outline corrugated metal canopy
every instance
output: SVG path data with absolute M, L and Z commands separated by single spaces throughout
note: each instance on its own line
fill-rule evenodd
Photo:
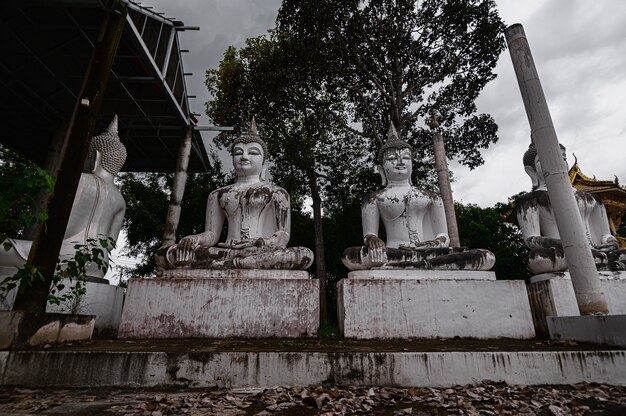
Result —
M 63 134 L 70 118 L 109 2 L 102 0 L 57 0 L 35 1 L 2 0 L 0 8 L 0 91 L 1 142 L 37 163 L 43 163 L 51 141 L 55 135 Z M 129 11 L 124 31 L 112 69 L 95 134 L 105 129 L 114 114 L 118 114 L 120 136 L 128 151 L 128 156 L 123 171 L 171 171 L 175 169 L 180 140 L 189 124 L 195 124 L 195 119 L 190 111 L 184 77 L 178 34 L 187 29 L 182 22 L 166 18 L 135 3 L 127 1 Z M 189 165 L 189 171 L 205 171 L 209 162 L 199 131 L 194 131 L 192 153 Z

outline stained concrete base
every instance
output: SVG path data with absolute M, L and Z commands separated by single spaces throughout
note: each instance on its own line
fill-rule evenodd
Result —
M 538 275 L 532 277 L 528 289 L 531 307 L 537 336 L 543 338 L 550 337 L 546 317 L 551 316 L 576 316 L 580 315 L 569 272 L 561 272 L 559 273 L 546 273 Z M 626 314 L 626 272 L 599 271 L 600 281 L 611 314 Z
M 307 385 L 329 383 L 345 386 L 350 385 L 445 387 L 480 383 L 483 379 L 518 385 L 572 384 L 581 382 L 626 385 L 626 351 L 494 352 L 358 352 L 211 352 L 183 353 L 161 352 L 85 352 L 13 351 L 0 353 L 0 383 L 4 385 L 18 385 L 28 387 L 126 387 L 173 386 L 207 388 L 215 387 L 226 388 Z
M 120 321 L 124 299 L 124 288 L 109 284 L 108 280 L 100 278 L 89 278 L 85 285 L 85 294 L 77 305 L 72 301 L 68 301 L 58 305 L 48 303 L 46 307 L 46 312 L 51 313 L 66 313 L 64 314 L 77 313 L 87 315 L 96 315 L 95 330 L 117 330 Z M 17 291 L 17 287 L 7 293 L 4 297 L 0 298 L 0 310 L 11 310 Z M 13 276 L 17 270 L 15 267 L 0 267 L 0 282 L 4 277 Z M 69 292 L 73 284 L 68 279 L 62 282 L 66 288 L 57 295 L 62 295 Z
M 551 339 L 556 340 L 570 340 L 582 342 L 626 348 L 626 315 L 588 315 L 585 316 L 547 317 L 547 323 Z
M 91 339 L 95 323 L 95 315 L 76 315 L 52 313 L 32 313 L 21 311 L 0 311 L 0 349 L 15 349 L 19 348 L 76 341 L 85 341 Z
M 387 279 L 377 275 L 378 270 L 369 270 L 370 276 L 362 278 L 354 275 L 340 281 L 337 286 L 338 317 L 340 333 L 346 338 L 363 339 L 424 338 L 510 338 L 527 339 L 535 336 L 526 287 L 523 281 L 503 281 L 472 279 L 460 280 L 446 277 L 448 272 L 439 271 L 437 277 L 428 279 L 404 278 Z
M 296 338 L 317 336 L 319 328 L 319 280 L 309 280 L 307 272 L 294 272 L 294 278 L 233 278 L 213 277 L 212 271 L 205 270 L 204 277 L 184 278 L 130 279 L 118 336 L 122 338 L 216 338 L 239 337 L 246 338 L 273 337 Z

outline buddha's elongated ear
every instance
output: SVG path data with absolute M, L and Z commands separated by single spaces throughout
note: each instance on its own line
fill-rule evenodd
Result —
M 383 187 L 387 185 L 387 180 L 386 175 L 382 166 L 381 165 L 377 165 L 377 169 L 379 174 L 380 174 L 382 182 L 382 185 Z
M 267 160 L 266 159 L 263 163 L 263 164 L 259 178 L 261 181 L 265 181 L 267 180 L 269 165 L 269 161 Z
M 538 175 L 537 174 L 536 169 L 530 166 L 524 166 L 525 171 L 531 179 L 532 183 L 532 188 L 534 189 L 538 187 L 539 183 Z

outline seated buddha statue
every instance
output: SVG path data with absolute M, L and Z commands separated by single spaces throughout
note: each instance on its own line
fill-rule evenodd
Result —
M 234 184 L 220 188 L 210 193 L 207 201 L 205 230 L 201 233 L 184 237 L 175 245 L 160 248 L 155 257 L 157 264 L 164 269 L 170 269 L 182 267 L 212 269 L 283 269 L 304 270 L 313 263 L 313 254 L 310 249 L 303 247 L 286 247 L 290 237 L 290 202 L 288 193 L 283 189 L 268 183 L 265 179 L 268 163 L 267 144 L 259 137 L 254 119 L 247 133 L 235 139 L 231 149 L 233 165 L 238 179 Z M 228 234 L 225 242 L 219 242 L 225 220 L 228 224 Z
M 81 175 L 66 228 L 60 252 L 60 259 L 72 258 L 77 250 L 73 247 L 77 244 L 86 244 L 89 239 L 100 239 L 109 237 L 116 241 L 120 232 L 126 208 L 125 202 L 118 188 L 114 183 L 114 179 L 125 162 L 127 152 L 119 137 L 117 116 L 115 116 L 105 133 L 92 137 L 90 142 L 88 159 L 84 171 Z M 11 248 L 6 251 L 0 248 L 0 266 L 9 267 L 21 267 L 26 263 L 32 244 L 31 240 L 8 239 Z M 107 270 L 91 263 L 87 265 L 87 277 L 95 279 L 103 278 Z M 109 264 L 108 251 L 103 252 L 105 266 Z
M 366 196 L 362 203 L 361 209 L 364 246 L 347 248 L 343 253 L 342 261 L 349 270 L 363 270 L 375 268 L 462 270 L 489 270 L 495 263 L 495 256 L 490 251 L 481 249 L 471 250 L 449 247 L 450 240 L 448 234 L 443 203 L 440 197 L 434 193 L 419 189 L 411 184 L 412 163 L 413 155 L 410 145 L 399 139 L 393 124 L 389 130 L 387 142 L 380 148 L 377 157 L 379 174 L 382 176 L 384 189 L 376 191 Z M 381 219 L 386 231 L 386 242 L 381 239 L 378 232 Z
M 535 146 L 531 144 L 523 157 L 523 162 L 526 173 L 530 176 L 533 186 L 533 191 L 520 197 L 515 201 L 517 219 L 526 245 L 530 248 L 529 261 L 529 269 L 535 274 L 564 271 L 568 268 L 555 218 L 552 210 L 542 169 Z M 610 233 L 606 210 L 600 199 L 591 193 L 576 190 L 572 187 L 580 214 L 584 225 L 587 238 L 598 270 L 626 270 L 626 250 L 620 249 L 618 240 Z M 561 145 L 564 160 L 566 159 L 565 148 Z

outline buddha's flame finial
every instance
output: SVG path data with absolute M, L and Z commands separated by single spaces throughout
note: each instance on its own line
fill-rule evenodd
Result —
M 387 140 L 390 141 L 394 140 L 396 141 L 399 139 L 398 136 L 397 132 L 393 123 L 390 123 L 390 125 L 387 136 Z
M 258 136 L 258 132 L 256 123 L 255 118 L 253 115 L 248 131 L 247 130 L 247 135 L 254 135 Z
M 115 114 L 107 129 L 106 128 L 106 133 L 107 133 L 114 136 L 119 136 L 118 127 L 118 116 Z

